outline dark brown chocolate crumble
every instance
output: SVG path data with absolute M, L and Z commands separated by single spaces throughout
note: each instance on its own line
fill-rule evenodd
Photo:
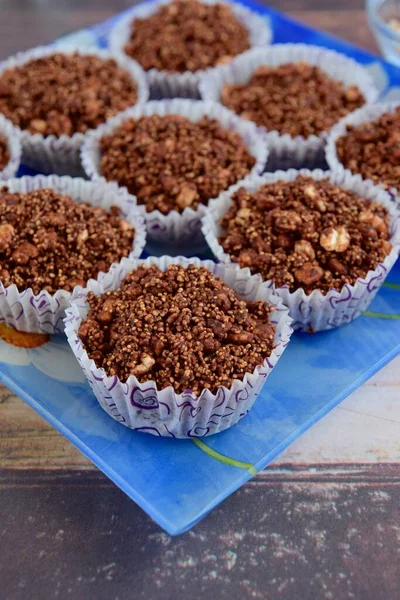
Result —
M 221 102 L 241 116 L 269 130 L 276 130 L 282 134 L 307 137 L 313 134 L 317 135 L 328 130 L 341 118 L 365 103 L 365 98 L 356 86 L 345 87 L 341 82 L 332 79 L 319 68 L 304 62 L 284 64 L 278 67 L 260 66 L 245 85 L 224 85 L 221 94 Z
M 173 210 L 181 212 L 187 207 L 196 209 L 200 203 L 206 203 L 249 173 L 255 162 L 240 136 L 235 132 L 226 130 L 215 120 L 204 117 L 196 123 L 177 115 L 169 115 L 162 117 L 155 115 L 135 120 L 131 119 L 126 121 L 112 134 L 101 139 L 101 169 L 105 179 L 116 181 L 138 197 L 138 204 L 144 204 L 148 212 L 158 209 L 161 213 L 166 214 Z
M 250 48 L 249 33 L 246 27 L 239 22 L 228 5 L 218 3 L 209 5 L 193 0 L 176 0 L 160 8 L 154 15 L 142 19 L 136 18 L 132 24 L 131 38 L 124 48 L 125 52 L 140 63 L 145 70 L 155 69 L 173 72 L 196 71 L 227 62 L 236 55 Z
M 50 189 L 42 189 L 26 193 L 10 193 L 4 187 L 0 191 L 0 281 L 5 287 L 15 283 L 20 291 L 30 287 L 36 295 L 43 289 L 53 294 L 59 289 L 70 291 L 77 285 L 84 286 L 90 278 L 96 278 L 100 271 L 107 271 L 112 263 L 128 255 L 131 250 L 134 237 L 134 230 L 129 223 L 120 217 L 119 207 L 112 207 L 110 211 L 84 203 L 74 202 L 69 196 L 61 195 Z
M 220 242 L 233 261 L 238 262 L 241 267 L 249 267 L 252 273 L 260 273 L 265 280 L 272 280 L 277 287 L 288 286 L 291 291 L 301 288 L 308 294 L 317 289 L 324 293 L 333 288 L 341 290 L 345 283 L 354 284 L 359 277 L 363 277 L 389 254 L 391 249 L 389 229 L 389 218 L 387 209 L 333 184 L 327 179 L 317 181 L 307 176 L 300 176 L 292 182 L 281 181 L 264 185 L 253 194 L 242 188 L 233 195 L 233 204 L 220 222 L 226 233 L 220 237 Z
M 358 173 L 367 179 L 371 179 L 376 183 L 384 184 L 387 189 L 394 187 L 400 191 L 400 106 L 394 112 L 386 113 L 376 120 L 356 126 L 347 125 L 347 134 L 339 138 L 336 143 L 336 147 L 339 160 L 345 167 L 354 173 Z
M 7 165 L 10 159 L 10 156 L 8 148 L 8 144 L 7 139 L 3 136 L 0 135 L 0 171 L 4 169 Z
M 56 54 L 32 60 L 20 66 L 8 69 L 0 74 L 0 111 L 16 125 L 33 133 L 40 133 L 46 136 L 52 134 L 58 137 L 63 134 L 70 136 L 77 132 L 83 132 L 96 127 L 118 112 L 136 103 L 137 97 L 137 87 L 128 72 L 121 69 L 113 59 L 104 60 L 96 56 L 56 53 Z
M 171 385 L 178 394 L 189 389 L 198 396 L 205 387 L 215 393 L 219 386 L 230 387 L 234 379 L 243 379 L 245 373 L 251 372 L 270 355 L 274 346 L 275 327 L 269 322 L 269 315 L 273 308 L 260 301 L 251 302 L 239 299 L 234 291 L 204 267 L 172 265 L 164 272 L 155 266 L 147 268 L 142 266 L 126 276 L 119 289 L 97 297 L 91 292 L 88 297 L 90 309 L 78 332 L 89 355 L 99 367 L 103 367 L 108 375 L 116 375 L 124 382 L 131 375 L 135 375 L 141 383 L 153 379 L 160 390 Z

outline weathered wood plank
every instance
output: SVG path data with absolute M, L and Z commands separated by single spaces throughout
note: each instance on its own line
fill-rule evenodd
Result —
M 8 600 L 24 600 L 28 598 L 123 599 L 172 600 L 177 598 L 232 600 L 261 599 L 300 600 L 393 600 L 398 597 L 398 569 L 400 484 L 383 476 L 375 480 L 321 481 L 283 481 L 272 475 L 267 485 L 258 479 L 232 496 L 189 533 L 177 538 L 168 537 L 136 506 L 103 476 L 97 472 L 69 473 L 8 472 L 4 473 L 6 485 L 0 485 L 2 551 L 0 565 L 1 595 Z M 400 473 L 397 465 L 397 482 Z

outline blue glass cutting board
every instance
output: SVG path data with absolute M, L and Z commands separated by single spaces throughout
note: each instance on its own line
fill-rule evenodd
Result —
M 203 440 L 175 440 L 155 437 L 131 431 L 114 421 L 103 412 L 84 380 L 81 372 L 63 337 L 55 337 L 46 343 L 30 349 L 11 345 L 0 339 L 0 379 L 65 436 L 170 534 L 179 534 L 190 528 L 220 502 L 263 468 L 301 434 L 400 352 L 400 266 L 399 261 L 367 313 L 351 324 L 336 330 L 314 335 L 296 334 L 248 416 L 230 430 Z M 251 2 L 244 3 L 269 18 L 274 32 L 274 42 L 303 42 L 321 45 L 346 53 L 362 63 L 370 65 L 383 93 L 390 97 L 398 93 L 397 87 L 400 83 L 400 70 L 349 44 L 295 22 L 270 9 Z M 103 23 L 68 37 L 73 42 L 106 46 L 106 34 L 118 16 Z M 0 327 L 2 337 L 7 333 Z

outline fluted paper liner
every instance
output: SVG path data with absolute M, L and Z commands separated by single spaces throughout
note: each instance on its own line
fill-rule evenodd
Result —
M 105 180 L 101 173 L 99 144 L 101 138 L 112 133 L 125 121 L 129 119 L 138 119 L 143 116 L 178 114 L 194 122 L 198 121 L 204 116 L 218 120 L 224 128 L 237 132 L 243 140 L 250 154 L 254 157 L 256 161 L 248 176 L 262 173 L 268 158 L 268 150 L 264 134 L 258 130 L 254 124 L 239 117 L 231 111 L 216 103 L 181 99 L 151 101 L 142 106 L 127 109 L 88 135 L 82 147 L 81 156 L 83 168 L 87 176 L 93 180 Z M 205 204 L 200 204 L 195 211 L 190 207 L 185 208 L 182 213 L 172 209 L 166 216 L 157 210 L 147 213 L 144 205 L 139 205 L 146 219 L 148 239 L 155 242 L 187 245 L 188 252 L 196 245 L 205 244 L 201 234 L 200 221 L 205 209 Z M 181 253 L 186 249 L 181 247 Z
M 21 157 L 21 145 L 18 132 L 14 125 L 2 115 L 0 115 L 0 135 L 6 139 L 9 156 L 9 160 L 8 162 L 0 173 L 0 180 L 5 180 L 14 177 L 20 165 Z
M 99 403 L 108 414 L 127 427 L 159 436 L 179 438 L 201 437 L 219 432 L 232 426 L 249 411 L 266 380 L 288 344 L 292 331 L 287 309 L 273 291 L 262 283 L 260 276 L 251 276 L 249 269 L 241 269 L 236 265 L 223 265 L 208 261 L 165 256 L 160 258 L 150 257 L 146 260 L 123 260 L 98 282 L 90 281 L 87 288 L 79 293 L 66 312 L 65 331 L 70 345 Z M 125 383 L 116 376 L 109 376 L 90 359 L 78 335 L 79 326 L 89 311 L 87 295 L 90 290 L 98 296 L 106 291 L 117 289 L 125 275 L 143 264 L 147 266 L 156 265 L 164 271 L 170 264 L 179 264 L 186 267 L 190 264 L 206 267 L 242 297 L 249 300 L 262 300 L 274 306 L 275 310 L 270 315 L 270 321 L 276 326 L 275 347 L 270 356 L 265 358 L 263 364 L 246 374 L 243 380 L 235 380 L 230 388 L 220 387 L 215 394 L 206 389 L 197 397 L 189 389 L 177 395 L 171 387 L 159 390 L 154 380 L 141 383 L 132 374 Z
M 52 135 L 45 136 L 39 133 L 32 134 L 27 130 L 23 130 L 15 125 L 15 129 L 18 133 L 22 146 L 22 163 L 37 171 L 44 173 L 55 173 L 60 175 L 83 176 L 80 160 L 80 149 L 86 133 L 77 132 L 70 136 L 63 134 L 59 137 Z M 67 44 L 47 47 L 37 47 L 28 51 L 20 52 L 0 63 L 0 74 L 8 69 L 20 66 L 30 61 L 57 53 L 96 56 L 101 59 L 114 59 L 120 68 L 129 73 L 132 80 L 137 84 L 137 104 L 147 102 L 149 92 L 145 73 L 135 61 L 127 59 L 123 56 L 114 56 L 110 52 L 93 47 L 81 48 Z
M 38 175 L 34 177 L 27 176 L 11 179 L 5 182 L 10 192 L 27 192 L 44 188 L 50 188 L 62 194 L 68 195 L 78 202 L 84 202 L 107 209 L 114 205 L 118 206 L 121 210 L 121 216 L 127 220 L 135 229 L 135 235 L 132 250 L 129 256 L 135 258 L 140 256 L 145 245 L 146 237 L 145 224 L 142 216 L 137 210 L 135 197 L 128 194 L 126 188 L 119 188 L 114 184 L 105 184 L 101 182 L 92 182 L 86 181 L 80 178 Z M 4 287 L 0 280 L 0 322 L 11 326 L 20 331 L 51 334 L 62 333 L 64 328 L 63 319 L 65 315 L 65 310 L 76 291 L 83 288 L 77 286 L 72 293 L 59 289 L 54 295 L 44 290 L 38 294 L 34 294 L 31 288 L 20 291 L 15 284 Z
M 285 43 L 263 48 L 257 48 L 244 53 L 214 72 L 207 72 L 202 75 L 199 86 L 201 99 L 219 102 L 223 86 L 227 84 L 233 85 L 237 84 L 242 85 L 247 83 L 257 68 L 263 65 L 274 67 L 287 63 L 296 63 L 302 61 L 317 66 L 331 78 L 341 82 L 347 87 L 356 85 L 364 95 L 367 103 L 375 101 L 378 95 L 372 76 L 366 69 L 352 59 L 335 51 L 311 45 Z M 270 150 L 270 155 L 268 163 L 268 171 L 282 169 L 319 166 L 324 157 L 324 147 L 328 132 L 323 132 L 319 135 L 311 135 L 307 137 L 282 134 L 275 130 L 267 130 L 267 139 Z
M 354 177 L 348 172 L 336 173 L 319 170 L 310 171 L 305 169 L 298 171 L 292 169 L 254 178 L 243 186 L 252 193 L 265 184 L 281 181 L 292 181 L 302 174 L 320 180 L 328 177 L 334 184 L 352 191 L 360 196 L 383 205 L 388 209 L 391 219 L 391 237 L 392 249 L 389 255 L 363 278 L 359 278 L 354 285 L 345 284 L 341 290 L 331 289 L 324 295 L 320 290 L 315 290 L 308 296 L 302 288 L 292 292 L 286 287 L 276 288 L 271 280 L 267 281 L 266 285 L 275 291 L 289 309 L 292 317 L 294 330 L 299 330 L 313 332 L 327 330 L 350 322 L 367 309 L 398 257 L 400 249 L 400 212 L 396 210 L 387 193 L 358 177 Z M 202 230 L 208 244 L 215 257 L 224 263 L 230 263 L 231 259 L 219 242 L 219 237 L 223 232 L 219 222 L 232 205 L 232 195 L 242 186 L 238 185 L 235 189 L 221 195 L 219 199 L 211 204 L 202 220 Z
M 338 157 L 336 147 L 336 141 L 342 136 L 347 134 L 347 125 L 357 126 L 361 124 L 379 119 L 384 114 L 393 112 L 400 106 L 400 102 L 385 102 L 363 107 L 346 116 L 337 123 L 332 129 L 327 140 L 325 151 L 326 160 L 331 170 L 343 173 L 350 170 L 345 168 Z M 394 201 L 400 206 L 400 191 L 393 187 L 387 190 Z M 387 189 L 383 183 L 379 183 L 369 180 L 371 184 L 375 183 L 375 185 L 381 189 Z M 352 175 L 358 175 L 354 171 Z
M 151 98 L 167 98 L 182 97 L 195 99 L 200 97 L 198 86 L 200 78 L 206 71 L 200 70 L 193 72 L 174 73 L 164 70 L 151 69 L 146 72 L 150 88 Z M 111 31 L 108 40 L 111 51 L 116 54 L 121 54 L 128 58 L 124 51 L 124 47 L 130 39 L 132 21 L 136 18 L 146 18 L 156 13 L 162 5 L 169 4 L 171 0 L 162 0 L 141 4 L 131 9 L 118 21 Z M 272 38 L 272 32 L 266 17 L 258 14 L 238 3 L 227 3 L 231 9 L 236 18 L 247 28 L 250 34 L 250 47 L 264 46 L 270 43 Z M 224 3 L 219 0 L 200 0 L 205 4 Z M 213 72 L 220 67 L 216 66 L 209 69 Z

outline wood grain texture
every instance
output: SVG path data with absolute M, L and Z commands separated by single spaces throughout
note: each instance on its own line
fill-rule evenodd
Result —
M 221 505 L 189 533 L 176 539 L 168 536 L 64 438 L 4 387 L 0 386 L 0 506 L 2 517 L 0 531 L 0 598 L 7 600 L 70 598 L 77 600 L 123 600 L 127 599 L 168 600 L 192 599 L 267 600 L 395 600 L 399 591 L 398 551 L 400 543 L 400 356 L 299 439 L 269 467 Z M 102 20 L 132 4 L 127 0 L 4 0 L 0 4 L 0 59 L 14 52 L 51 41 L 57 37 Z M 376 46 L 365 17 L 363 0 L 275 0 L 268 3 L 298 19 L 376 52 Z
M 396 478 L 388 466 L 372 478 L 354 475 L 338 479 L 333 472 L 330 479 L 307 473 L 301 482 L 297 473 L 288 471 L 284 479 L 273 470 L 258 477 L 231 497 L 186 535 L 174 539 L 165 534 L 117 488 L 98 472 L 50 472 L 0 473 L 0 505 L 2 510 L 0 575 L 2 599 L 9 600 L 72 598 L 76 600 L 172 600 L 188 598 L 202 600 L 207 597 L 213 600 L 395 600 L 398 596 L 398 570 L 400 483 L 398 467 Z

